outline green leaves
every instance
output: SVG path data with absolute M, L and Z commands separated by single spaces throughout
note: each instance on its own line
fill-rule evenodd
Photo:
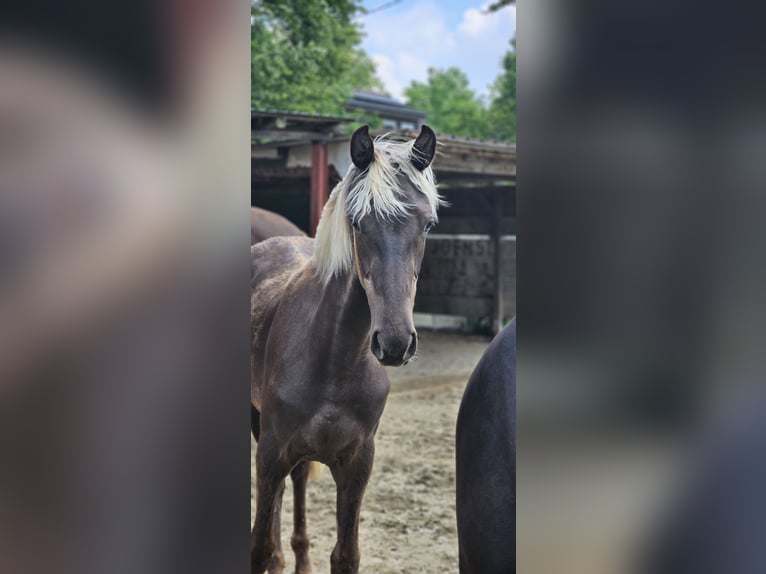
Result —
M 429 67 L 427 83 L 414 81 L 405 90 L 408 106 L 427 112 L 427 122 L 438 132 L 456 135 L 479 137 L 486 137 L 488 128 L 485 106 L 470 88 L 468 79 L 464 72 L 454 67 L 443 70 Z
M 516 56 L 514 51 L 510 50 L 505 56 L 503 62 L 503 70 L 494 83 L 491 90 L 491 101 L 488 107 L 470 88 L 468 79 L 464 72 L 454 67 L 443 69 L 429 68 L 427 82 L 423 83 L 414 81 L 405 90 L 408 106 L 427 112 L 427 122 L 439 132 L 454 135 L 506 141 L 515 141 L 515 120 L 516 94 L 515 78 Z
M 300 2 L 280 0 L 261 0 L 254 3 L 251 9 L 251 103 L 253 107 L 331 114 L 340 113 L 355 89 L 381 87 L 375 75 L 373 62 L 357 47 L 362 39 L 358 25 L 351 19 L 361 7 L 356 0 L 307 0 Z
M 491 128 L 491 134 L 494 139 L 509 141 L 515 141 L 516 137 L 516 63 L 515 38 L 511 41 L 512 47 L 503 58 L 503 70 L 494 82 L 491 91 L 491 103 L 488 111 Z
M 251 8 L 251 105 L 263 109 L 283 109 L 313 113 L 337 114 L 345 112 L 345 106 L 355 90 L 383 91 L 383 85 L 376 76 L 373 61 L 359 48 L 363 32 L 353 18 L 363 10 L 359 0 L 255 0 Z M 466 74 L 457 68 L 440 69 L 430 68 L 426 82 L 412 82 L 405 92 L 409 106 L 427 112 L 427 122 L 441 133 L 507 141 L 514 141 L 516 134 L 516 56 L 514 40 L 503 60 L 501 72 L 491 87 L 489 104 L 472 92 Z M 380 119 L 372 115 L 362 119 L 376 126 L 380 125 Z

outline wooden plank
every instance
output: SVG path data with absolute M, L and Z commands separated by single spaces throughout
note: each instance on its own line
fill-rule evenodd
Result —
M 515 235 L 513 240 L 504 235 L 502 245 L 502 263 L 501 267 L 503 272 L 503 319 L 507 321 L 512 317 L 516 315 L 516 248 Z
M 502 329 L 503 323 L 503 281 L 504 277 L 502 255 L 502 225 L 504 193 L 503 190 L 495 190 L 494 195 L 494 211 L 492 221 L 492 232 L 494 271 L 494 293 L 492 327 L 493 333 L 496 334 Z
M 314 142 L 312 146 L 311 190 L 310 193 L 310 236 L 315 236 L 316 231 L 323 208 L 327 200 L 328 194 L 328 155 L 327 144 L 323 142 Z
M 454 295 L 425 295 L 418 292 L 416 296 L 415 308 L 415 312 L 431 313 L 460 316 L 468 317 L 473 320 L 489 317 L 492 312 L 492 300 L 479 298 Z
M 279 182 L 276 180 L 283 180 L 287 179 L 292 180 L 309 178 L 311 175 L 311 170 L 307 167 L 289 167 L 277 166 L 256 166 L 251 169 L 251 181 L 268 182 L 273 182 L 276 186 Z
M 448 296 L 483 299 L 491 306 L 493 298 L 492 247 L 489 236 L 475 235 L 435 235 L 429 237 L 418 283 L 418 294 L 437 297 Z M 456 314 L 471 315 L 468 312 Z M 434 309 L 430 312 L 443 312 Z M 487 312 L 485 317 L 489 317 L 491 313 Z
M 319 133 L 312 131 L 282 130 L 277 130 L 257 129 L 255 130 L 251 130 L 251 138 L 255 139 L 264 138 L 282 140 L 300 140 L 309 139 L 313 141 L 322 140 L 320 141 L 325 141 L 329 140 L 329 136 L 325 136 Z

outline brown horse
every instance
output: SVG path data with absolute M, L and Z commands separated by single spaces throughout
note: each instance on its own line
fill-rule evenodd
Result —
M 332 574 L 359 572 L 358 526 L 361 501 L 372 469 L 375 433 L 389 392 L 389 381 L 383 365 L 402 366 L 415 354 L 417 339 L 412 317 L 416 284 L 429 229 L 434 225 L 440 201 L 430 166 L 437 143 L 433 131 L 425 125 L 417 139 L 406 143 L 380 138 L 373 142 L 365 125 L 352 135 L 350 150 L 353 163 L 344 179 L 334 189 L 323 212 L 315 238 L 273 238 L 252 247 L 252 356 L 251 393 L 252 431 L 258 442 L 256 457 L 257 506 L 252 535 L 252 573 L 281 572 L 284 564 L 279 535 L 280 508 L 285 476 L 291 473 L 294 489 L 294 531 L 291 539 L 298 574 L 311 572 L 305 517 L 305 493 L 309 460 L 329 465 L 337 487 L 337 542 L 331 556 Z
M 286 218 L 276 213 L 257 207 L 251 207 L 251 246 L 272 237 L 285 236 L 305 236 L 304 232 Z

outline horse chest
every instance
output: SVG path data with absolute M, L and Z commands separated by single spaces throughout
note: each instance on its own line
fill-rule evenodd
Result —
M 319 461 L 331 466 L 353 456 L 357 449 L 374 433 L 375 425 L 364 416 L 360 417 L 354 410 L 347 405 L 340 406 L 328 403 L 320 406 L 313 415 L 303 421 L 290 432 L 290 437 L 287 442 L 294 458 L 308 458 Z
M 333 384 L 317 385 L 302 385 L 299 389 L 293 388 L 279 408 L 282 414 L 280 418 L 280 442 L 286 443 L 294 458 L 307 457 L 330 465 L 340 462 L 351 455 L 374 434 L 384 407 L 388 389 L 386 384 L 382 386 L 367 380 L 364 384 L 337 387 Z
M 306 384 L 293 389 L 289 397 L 284 397 L 280 410 L 293 413 L 295 419 L 301 421 L 301 427 L 311 422 L 329 426 L 353 422 L 368 428 L 376 426 L 384 407 L 388 391 L 387 385 L 382 389 L 380 385 L 362 384 L 353 387 L 345 386 L 338 387 L 331 385 L 315 386 Z

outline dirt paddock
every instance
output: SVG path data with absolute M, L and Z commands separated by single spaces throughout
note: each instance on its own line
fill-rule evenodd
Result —
M 454 434 L 456 418 L 464 387 L 470 373 L 489 342 L 487 338 L 424 332 L 420 336 L 418 359 L 405 367 L 389 370 L 392 388 L 377 434 L 375 465 L 362 507 L 360 530 L 361 571 L 379 574 L 409 573 L 438 574 L 458 572 L 454 490 Z M 335 542 L 335 486 L 329 471 L 325 468 L 320 478 L 309 483 L 307 495 L 307 518 L 311 547 L 311 558 L 315 573 L 329 573 L 329 557 Z M 282 510 L 282 537 L 287 572 L 293 572 L 294 558 L 289 543 L 292 526 L 292 498 L 291 485 L 288 479 Z M 255 515 L 255 501 L 251 496 L 251 517 Z

